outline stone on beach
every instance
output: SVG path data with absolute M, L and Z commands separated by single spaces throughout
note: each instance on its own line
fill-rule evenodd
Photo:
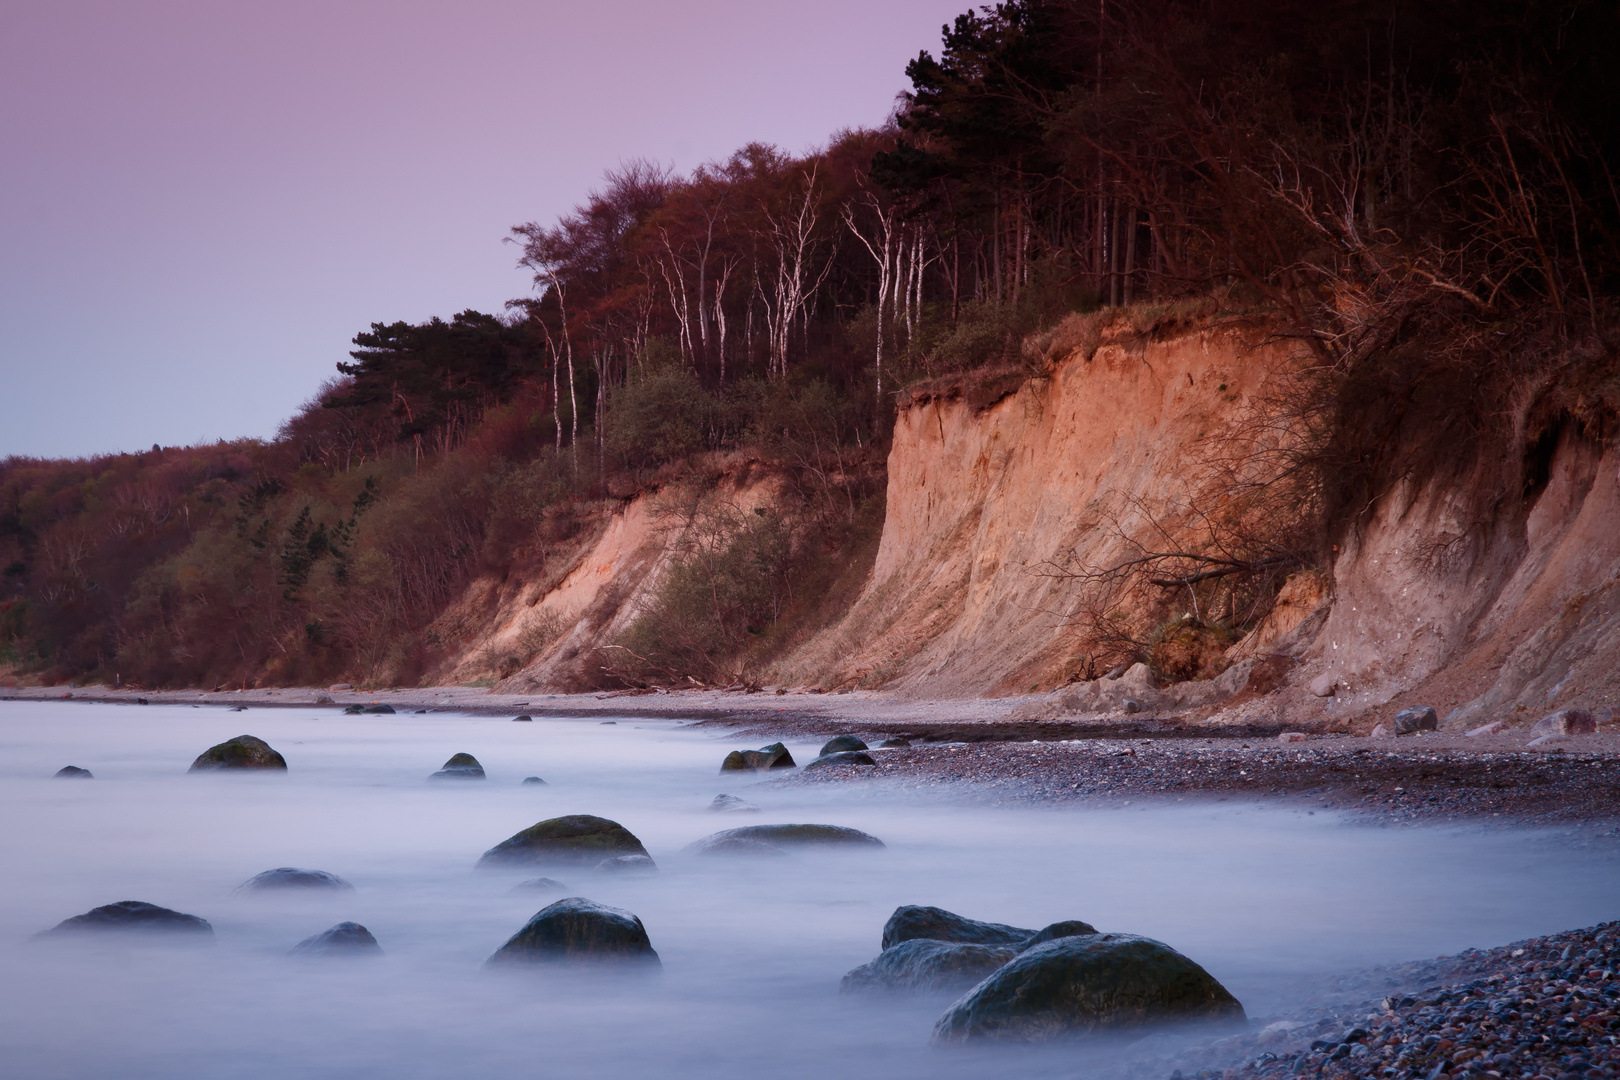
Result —
M 299 889 L 352 891 L 354 887 L 346 880 L 330 872 L 289 867 L 281 867 L 260 873 L 238 887 L 238 891 L 259 891 L 283 889 Z
M 878 763 L 868 754 L 862 751 L 843 751 L 823 755 L 816 758 L 803 767 L 806 772 L 834 766 L 874 766 Z
M 1305 733 L 1301 732 L 1282 732 L 1277 737 L 1277 741 L 1281 743 L 1286 743 L 1305 742 L 1307 737 Z
M 721 765 L 721 772 L 736 771 L 765 771 L 775 769 L 795 768 L 796 764 L 791 755 L 782 743 L 778 742 L 765 746 L 758 750 L 732 751 L 726 756 Z
M 486 961 L 491 966 L 525 962 L 626 961 L 658 965 L 659 959 L 639 918 L 630 912 L 600 904 L 582 897 L 571 897 L 557 901 L 537 913 Z
M 64 767 L 54 774 L 53 778 L 93 779 L 93 775 L 90 770 L 75 766 L 69 765 Z
M 595 866 L 605 858 L 620 855 L 648 855 L 641 842 L 619 823 L 592 815 L 568 815 L 542 821 L 516 834 L 485 852 L 477 864 L 481 867 L 504 865 L 574 865 Z
M 351 921 L 345 921 L 302 941 L 291 950 L 291 955 L 326 957 L 344 957 L 380 955 L 382 951 L 376 939 L 365 926 Z
M 1163 943 L 1130 934 L 1100 934 L 1059 938 L 1028 950 L 988 977 L 950 1007 L 935 1026 L 933 1039 L 944 1044 L 979 1038 L 996 1038 L 1034 1042 L 1175 1021 L 1242 1021 L 1245 1015 L 1239 1002 L 1200 966 Z
M 880 953 L 877 957 L 845 974 L 840 984 L 840 994 L 880 991 L 895 991 L 919 993 L 967 989 L 1016 957 L 1016 951 L 1009 946 L 976 944 L 918 938 L 905 941 Z
M 1399 711 L 1392 720 L 1393 733 L 1398 736 L 1411 734 L 1420 731 L 1434 731 L 1438 729 L 1438 715 L 1434 708 L 1427 706 L 1414 706 Z
M 907 940 L 920 939 L 987 945 L 1017 946 L 1035 935 L 1037 930 L 975 920 L 934 906 L 902 905 L 893 912 L 883 927 L 881 945 L 885 951 Z
M 473 755 L 465 753 L 457 753 L 448 759 L 438 772 L 431 774 L 430 779 L 438 780 L 453 779 L 485 779 L 484 769 Z
M 863 751 L 869 749 L 868 745 L 858 737 L 852 734 L 842 734 L 834 737 L 824 744 L 818 753 L 818 757 L 822 757 L 832 754 L 848 751 Z
M 213 937 L 214 931 L 209 923 L 201 918 L 142 901 L 126 900 L 102 906 L 80 915 L 69 918 L 36 936 L 49 937 L 91 933 L 123 933 L 191 935 Z
M 1585 709 L 1574 708 L 1557 711 L 1542 718 L 1533 725 L 1530 732 L 1531 736 L 1592 734 L 1596 731 L 1596 721 L 1592 713 Z
M 286 770 L 287 766 L 283 757 L 262 740 L 250 735 L 241 735 L 209 748 L 196 758 L 188 771 L 192 772 L 237 769 Z
M 1380 723 L 1375 725 L 1370 733 L 1369 737 L 1376 739 L 1394 738 L 1394 733 L 1387 727 L 1384 724 Z
M 686 851 L 697 854 L 705 854 L 710 849 L 734 838 L 761 842 L 781 847 L 806 846 L 844 846 L 881 848 L 885 846 L 881 840 L 853 828 L 815 824 L 782 824 L 745 826 L 715 833 L 691 844 Z

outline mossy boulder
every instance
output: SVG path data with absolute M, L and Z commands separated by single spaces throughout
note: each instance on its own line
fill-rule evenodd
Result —
M 1048 925 L 1016 947 L 1020 953 L 1057 938 L 1090 935 L 1099 933 L 1091 924 L 1078 920 L 1067 920 Z
M 287 766 L 283 757 L 262 740 L 250 735 L 242 735 L 209 748 L 197 757 L 188 771 L 192 772 L 234 769 L 286 770 Z
M 640 919 L 630 912 L 600 904 L 582 897 L 571 897 L 557 901 L 537 913 L 486 962 L 492 967 L 518 963 L 596 962 L 607 961 L 628 962 L 657 966 L 660 962 Z
M 342 878 L 325 871 L 286 867 L 282 867 L 263 872 L 251 878 L 238 887 L 238 891 L 306 890 L 353 891 L 354 886 Z
M 75 766 L 65 766 L 54 774 L 54 778 L 88 779 L 92 779 L 93 775 L 90 770 Z
M 868 744 L 853 734 L 842 734 L 831 739 L 823 745 L 819 752 L 818 757 L 848 751 L 864 751 L 869 749 Z
M 687 851 L 697 854 L 705 854 L 735 839 L 754 841 L 782 848 L 800 846 L 838 846 L 880 848 L 885 846 L 881 840 L 856 829 L 838 826 L 814 824 L 784 824 L 780 825 L 754 825 L 720 831 L 689 845 Z
M 291 950 L 291 955 L 336 958 L 381 955 L 382 951 L 376 939 L 365 926 L 351 921 L 346 921 L 301 942 Z
M 837 766 L 876 766 L 877 762 L 868 754 L 863 751 L 843 751 L 821 755 L 804 766 L 806 772 Z
M 789 854 L 783 849 L 773 844 L 759 840 L 736 836 L 728 836 L 717 839 L 710 838 L 695 849 L 695 853 L 705 856 L 744 857 L 756 856 L 771 857 L 781 857 Z
M 873 960 L 852 970 L 843 977 L 839 988 L 842 994 L 869 992 L 903 992 L 920 993 L 965 990 L 1015 958 L 1017 952 L 1010 946 L 960 943 L 919 938 L 908 940 L 884 951 Z
M 784 744 L 777 742 L 755 750 L 731 751 L 722 762 L 721 772 L 738 771 L 763 771 L 796 767 L 794 760 Z
M 367 714 L 390 715 L 395 714 L 395 709 L 389 705 L 383 704 L 376 704 L 362 708 L 361 712 Z
M 51 937 L 98 933 L 130 933 L 178 936 L 213 939 L 214 932 L 210 924 L 202 918 L 141 901 L 127 900 L 98 907 L 88 912 L 65 920 L 36 936 Z
M 479 867 L 546 865 L 574 865 L 595 866 L 605 858 L 623 855 L 649 855 L 639 839 L 617 822 L 591 815 L 570 815 L 542 821 L 516 834 L 484 853 L 478 863 Z
M 1241 1004 L 1200 966 L 1163 943 L 1129 934 L 1096 934 L 1058 938 L 1030 949 L 989 976 L 951 1006 L 934 1027 L 933 1040 L 941 1044 L 988 1038 L 1033 1042 L 1123 1030 L 1167 1022 L 1240 1022 L 1245 1018 Z
M 483 768 L 474 756 L 466 753 L 457 753 L 448 759 L 438 772 L 431 774 L 430 779 L 439 780 L 451 779 L 482 780 L 486 775 Z
M 933 906 L 903 905 L 895 910 L 885 924 L 882 933 L 881 946 L 885 951 L 907 940 L 920 939 L 987 945 L 1018 946 L 1036 934 L 1035 930 L 976 920 Z

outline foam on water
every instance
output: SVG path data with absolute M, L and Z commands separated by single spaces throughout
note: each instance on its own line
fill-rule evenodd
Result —
M 724 751 L 750 743 L 665 722 L 483 719 L 440 715 L 344 717 L 333 710 L 191 708 L 0 702 L 0 1058 L 9 1074 L 34 1077 L 424 1077 L 535 1074 L 557 1077 L 939 1077 L 988 1075 L 1016 1060 L 1021 1075 L 1073 1075 L 1079 1050 L 930 1050 L 926 1039 L 946 1000 L 839 998 L 839 976 L 877 953 L 882 922 L 899 903 L 932 903 L 970 916 L 1034 927 L 1069 917 L 1166 941 L 1205 966 L 1258 1016 L 1284 1007 L 1295 976 L 1453 952 L 1612 918 L 1620 866 L 1612 855 L 1579 857 L 1533 833 L 1353 828 L 1326 814 L 1234 804 L 1166 804 L 1109 810 L 987 808 L 830 785 L 792 787 L 716 774 Z M 511 892 L 516 881 L 543 873 L 564 880 L 570 892 L 638 913 L 664 963 L 656 977 L 600 979 L 562 969 L 486 972 L 481 962 L 551 897 Z M 659 874 L 611 876 L 582 869 L 474 871 L 479 853 L 534 821 L 571 812 L 609 816 L 637 833 L 661 867 Z M 31 934 L 102 903 L 141 899 L 209 918 L 218 940 L 209 948 L 29 941 Z M 682 854 L 684 845 L 722 827 L 789 820 L 849 825 L 882 837 L 885 851 L 797 852 L 790 859 L 714 860 Z M 288 760 L 286 775 L 187 775 L 190 760 L 208 746 L 243 732 L 263 737 Z M 353 963 L 288 958 L 296 942 L 347 919 L 375 933 L 386 955 Z M 257 872 L 284 864 L 331 871 L 355 884 L 354 893 L 239 895 L 232 890 Z M 486 782 L 430 783 L 426 777 L 459 751 L 474 753 L 489 774 Z M 705 812 L 716 792 L 740 795 L 764 808 L 757 816 Z M 94 781 L 52 780 L 65 763 L 91 768 Z M 788 744 L 798 761 L 810 759 L 819 741 Z

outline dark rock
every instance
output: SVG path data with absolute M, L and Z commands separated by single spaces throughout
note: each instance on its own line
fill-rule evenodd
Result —
M 807 771 L 834 766 L 874 766 L 878 763 L 868 754 L 862 751 L 844 751 L 820 756 L 814 759 L 803 768 Z
M 242 735 L 210 748 L 196 758 L 188 771 L 192 772 L 225 769 L 269 769 L 286 771 L 287 765 L 282 756 L 261 740 L 250 735 Z
M 521 783 L 525 786 L 548 786 L 544 780 L 537 776 L 525 777 Z
M 1132 714 L 1139 713 L 1143 710 L 1143 706 L 1140 702 L 1133 699 L 1125 699 L 1122 704 L 1122 708 L 1124 712 Z
M 1435 709 L 1428 706 L 1415 706 L 1399 711 L 1390 723 L 1396 736 L 1406 735 L 1423 730 L 1438 730 L 1438 717 Z
M 879 744 L 881 748 L 900 748 L 912 746 L 910 740 L 903 737 L 893 737 L 884 740 Z
M 54 778 L 69 778 L 92 779 L 93 775 L 90 770 L 70 765 L 64 767 L 54 774 Z
M 98 907 L 84 914 L 69 918 L 36 936 L 40 937 L 105 932 L 131 932 L 161 934 L 205 935 L 212 939 L 214 933 L 210 924 L 204 919 L 141 901 L 128 900 Z
M 148 699 L 141 697 L 135 698 L 135 703 L 139 705 L 148 705 L 149 703 Z
M 828 825 L 806 824 L 746 826 L 717 832 L 688 846 L 687 851 L 703 855 L 708 848 L 734 838 L 756 841 L 781 847 L 806 846 L 860 846 L 881 848 L 885 846 L 880 840 L 856 829 Z
M 655 862 L 647 855 L 621 855 L 601 860 L 595 867 L 596 870 L 614 873 L 656 872 L 658 868 Z
M 1018 951 L 1023 952 L 1052 940 L 1064 937 L 1092 935 L 1099 932 L 1089 924 L 1079 920 L 1070 920 L 1052 923 L 1018 945 Z
M 607 857 L 627 854 L 648 855 L 640 840 L 621 825 L 610 820 L 590 815 L 570 815 L 542 821 L 516 834 L 484 853 L 478 866 L 515 865 L 576 865 L 595 866 Z
M 721 794 L 716 796 L 708 808 L 710 812 L 725 813 L 750 812 L 759 812 L 759 807 L 742 799 L 725 794 Z
M 793 768 L 797 766 L 783 743 L 778 742 L 763 747 L 759 750 L 733 751 L 726 756 L 721 767 L 721 772 L 746 770 L 761 771 L 784 768 Z
M 905 941 L 882 952 L 877 958 L 846 973 L 840 984 L 841 994 L 877 991 L 927 992 L 952 990 L 960 991 L 972 986 L 1017 956 L 1015 949 L 1005 946 L 973 944 L 917 938 Z
M 533 722 L 533 717 L 527 714 L 522 714 L 514 717 L 514 722 Z
M 884 925 L 881 946 L 885 951 L 904 941 L 915 939 L 929 939 L 941 941 L 990 945 L 1018 946 L 1037 934 L 1035 930 L 975 920 L 933 906 L 904 905 L 896 909 Z
M 525 926 L 489 958 L 488 965 L 502 965 L 515 962 L 628 961 L 657 965 L 659 961 L 640 919 L 630 912 L 606 906 L 581 897 L 572 897 L 557 901 L 534 915 Z
M 1531 736 L 1591 734 L 1597 730 L 1596 720 L 1592 713 L 1584 709 L 1575 708 L 1557 711 L 1542 718 L 1533 725 L 1530 732 Z
M 864 741 L 852 734 L 844 734 L 833 738 L 823 745 L 819 752 L 818 757 L 848 751 L 863 751 L 870 748 Z
M 736 836 L 727 836 L 710 842 L 705 842 L 702 847 L 696 849 L 695 854 L 707 856 L 786 856 L 787 852 L 775 845 L 763 841 Z
M 548 877 L 539 877 L 521 882 L 514 886 L 511 891 L 516 892 L 543 891 L 552 892 L 567 891 L 568 887 L 564 883 Z
M 481 765 L 474 756 L 464 753 L 457 753 L 447 760 L 440 770 L 428 777 L 435 780 L 452 779 L 467 779 L 480 780 L 485 779 L 485 773 Z
M 390 715 L 395 714 L 395 710 L 390 706 L 385 704 L 376 704 L 363 708 L 361 711 L 366 714 Z
M 356 704 L 350 704 L 343 709 L 345 715 L 360 715 L 364 710 L 363 706 Z
M 957 1042 L 983 1037 L 1038 1041 L 1173 1021 L 1243 1021 L 1243 1006 L 1199 965 L 1160 942 L 1124 933 L 1062 937 L 1028 950 L 984 980 L 950 1008 L 934 1027 L 935 1042 Z
M 247 707 L 242 705 L 238 705 L 229 709 L 228 711 L 235 712 L 242 712 L 247 711 Z
M 353 886 L 342 878 L 329 872 L 288 867 L 282 867 L 260 873 L 239 886 L 238 891 L 254 891 L 284 889 L 294 889 L 353 890 Z
M 335 957 L 381 955 L 382 951 L 374 936 L 363 925 L 350 921 L 344 921 L 321 933 L 306 939 L 292 949 L 290 954 L 302 956 Z

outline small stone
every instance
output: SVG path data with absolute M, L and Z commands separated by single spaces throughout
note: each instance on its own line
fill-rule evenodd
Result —
M 322 957 L 343 957 L 381 955 L 382 950 L 375 938 L 367 928 L 360 924 L 350 921 L 345 921 L 301 942 L 291 950 L 291 955 Z
M 725 794 L 718 794 L 708 808 L 710 812 L 720 813 L 759 812 L 759 807 L 740 798 Z
M 1337 686 L 1337 677 L 1329 673 L 1323 673 L 1311 681 L 1308 685 L 1309 691 L 1315 696 L 1324 698 L 1334 696 Z
M 345 715 L 359 715 L 364 711 L 363 706 L 356 704 L 350 704 L 343 710 Z
M 530 776 L 523 779 L 521 784 L 525 786 L 548 786 L 544 780 L 537 776 Z
M 210 748 L 196 758 L 190 767 L 189 772 L 211 771 L 225 769 L 263 769 L 284 771 L 288 768 L 283 757 L 260 739 L 249 735 L 242 735 Z
M 631 854 L 607 858 L 596 864 L 594 870 L 613 873 L 633 873 L 656 872 L 658 868 L 650 856 L 642 854 Z
M 1129 714 L 1135 714 L 1143 711 L 1143 707 L 1141 703 L 1133 699 L 1125 699 L 1122 704 L 1122 710 Z
M 70 765 L 64 767 L 54 774 L 54 778 L 65 778 L 92 779 L 93 775 L 90 770 L 75 766 Z
M 513 722 L 533 722 L 533 717 L 527 714 L 515 716 Z
M 1427 706 L 1416 706 L 1401 710 L 1396 714 L 1392 721 L 1394 733 L 1398 736 L 1411 734 L 1420 731 L 1433 731 L 1438 729 L 1438 715 L 1434 708 Z
M 325 871 L 286 867 L 282 867 L 263 872 L 251 878 L 238 887 L 238 891 L 260 891 L 280 889 L 317 889 L 341 891 L 353 891 L 353 885 L 338 876 Z
M 457 779 L 485 779 L 485 773 L 481 765 L 474 756 L 464 753 L 457 753 L 447 760 L 440 770 L 428 778 L 434 780 Z
M 1558 711 L 1541 718 L 1531 729 L 1531 736 L 1589 734 L 1596 732 L 1596 721 L 1592 714 L 1586 709 L 1573 708 Z
M 879 748 L 901 748 L 908 747 L 912 745 L 909 739 L 902 737 L 892 737 L 882 741 Z
M 1493 735 L 1503 730 L 1507 726 L 1502 720 L 1488 722 L 1464 733 L 1468 737 L 1476 737 Z
M 1370 733 L 1370 737 L 1376 739 L 1385 739 L 1394 737 L 1393 732 L 1383 724 L 1381 723 L 1375 725 Z
M 1277 737 L 1277 741 L 1283 743 L 1293 743 L 1306 741 L 1307 735 L 1302 732 L 1282 732 Z
M 824 744 L 818 753 L 818 757 L 824 757 L 828 755 L 848 751 L 864 751 L 870 748 L 865 742 L 853 734 L 843 734 L 833 738 Z

